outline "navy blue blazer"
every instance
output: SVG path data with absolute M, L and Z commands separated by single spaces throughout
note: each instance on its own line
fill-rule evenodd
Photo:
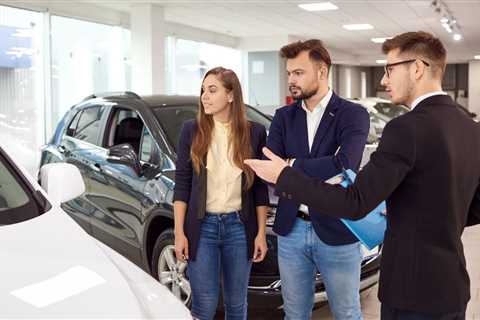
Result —
M 278 109 L 275 114 L 271 124 L 267 141 L 267 145 L 274 153 L 283 158 L 295 158 L 294 167 L 302 171 L 309 176 L 326 180 L 340 173 L 342 166 L 346 169 L 358 170 L 367 138 L 370 124 L 369 115 L 364 107 L 341 98 L 333 93 L 324 113 L 313 141 L 311 152 L 309 149 L 306 113 L 303 109 L 301 100 Z M 310 215 L 315 232 L 322 241 L 330 245 L 339 245 L 352 243 L 358 240 L 345 226 L 339 219 L 316 212 Z M 279 199 L 274 228 L 275 233 L 283 236 L 287 235 L 293 227 L 300 203 L 283 197 Z
M 177 158 L 175 176 L 174 201 L 178 200 L 187 203 L 187 211 L 184 226 L 184 231 L 189 243 L 189 259 L 195 260 L 199 240 L 201 223 L 206 211 L 207 171 L 205 167 L 202 167 L 198 175 L 193 168 L 190 154 L 193 137 L 197 127 L 196 119 L 185 122 L 182 128 L 177 148 Z M 254 240 L 258 232 L 258 226 L 256 210 L 256 206 L 269 206 L 268 190 L 267 186 L 257 175 L 251 188 L 246 191 L 245 186 L 246 178 L 244 173 L 242 173 L 242 208 L 240 214 L 241 219 L 245 226 L 248 249 L 248 254 L 247 259 L 252 259 L 254 248 Z M 266 131 L 264 126 L 255 122 L 250 122 L 250 132 L 253 157 L 258 159 L 261 158 L 262 150 L 266 143 Z

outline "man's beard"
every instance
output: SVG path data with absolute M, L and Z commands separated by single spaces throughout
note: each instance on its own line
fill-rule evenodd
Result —
M 402 104 L 407 106 L 408 105 L 410 110 L 411 105 L 410 107 L 409 105 L 413 102 L 414 98 L 415 90 L 415 84 L 411 81 L 409 79 L 405 79 L 404 84 L 405 82 L 405 88 L 402 95 L 401 96 L 396 98 L 397 99 L 391 99 L 393 104 Z
M 290 86 L 289 89 L 290 92 L 293 98 L 297 100 L 306 100 L 310 98 L 315 95 L 318 91 L 319 88 L 318 87 L 314 89 L 308 90 L 303 90 L 302 88 L 294 86 Z M 300 92 L 296 94 L 295 95 L 292 91 L 293 88 L 298 89 L 296 90 Z

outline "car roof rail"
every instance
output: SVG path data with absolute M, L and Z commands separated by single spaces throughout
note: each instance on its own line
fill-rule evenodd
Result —
M 137 94 L 131 91 L 123 91 L 119 92 L 110 92 L 98 93 L 92 94 L 83 99 L 82 101 L 85 101 L 91 99 L 102 97 L 122 96 L 127 96 L 132 98 L 141 99 L 141 97 Z

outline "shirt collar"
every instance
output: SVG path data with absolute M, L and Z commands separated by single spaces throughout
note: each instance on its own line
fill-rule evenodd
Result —
M 413 102 L 410 109 L 412 110 L 422 101 L 432 96 L 439 95 L 447 95 L 447 93 L 443 91 L 435 91 L 423 95 L 416 98 Z
M 302 100 L 302 108 L 308 113 L 315 113 L 320 111 L 318 110 L 324 109 L 326 108 L 333 94 L 333 91 L 329 88 L 328 92 L 327 93 L 321 100 L 317 106 L 316 105 L 312 112 L 307 108 L 304 100 Z
M 230 127 L 230 122 L 223 123 L 223 122 L 218 121 L 214 119 L 213 118 L 214 122 L 214 126 L 215 130 L 226 131 L 228 131 Z

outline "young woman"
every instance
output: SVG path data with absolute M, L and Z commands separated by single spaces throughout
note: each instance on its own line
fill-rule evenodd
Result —
M 180 137 L 177 150 L 176 179 L 174 194 L 175 232 L 175 246 L 177 259 L 181 261 L 188 260 L 188 274 L 192 290 L 192 317 L 202 320 L 212 320 L 216 312 L 221 282 L 223 286 L 223 296 L 225 307 L 225 320 L 247 319 L 247 292 L 251 263 L 262 261 L 267 251 L 265 230 L 268 199 L 267 186 L 242 162 L 246 158 L 260 158 L 266 139 L 266 131 L 262 125 L 247 121 L 240 83 L 235 73 L 228 69 L 217 67 L 207 72 L 203 80 L 197 118 L 184 124 Z

